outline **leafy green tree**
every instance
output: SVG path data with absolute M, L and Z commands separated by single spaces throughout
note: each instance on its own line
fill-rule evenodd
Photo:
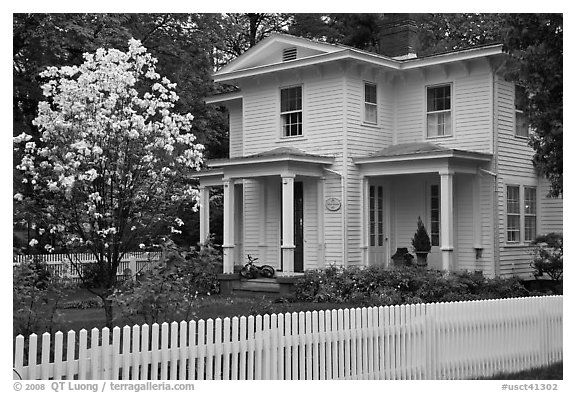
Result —
M 98 49 L 94 54 L 85 54 L 85 61 L 79 66 L 50 67 L 40 75 L 47 81 L 42 87 L 46 101 L 40 102 L 35 123 L 42 135 L 36 143 L 30 134 L 22 133 L 13 139 L 22 158 L 16 169 L 22 173 L 22 181 L 33 190 L 29 194 L 16 193 L 13 198 L 21 207 L 19 211 L 33 211 L 39 234 L 51 234 L 61 248 L 71 256 L 79 252 L 92 253 L 101 269 L 102 288 L 90 290 L 103 299 L 107 325 L 111 326 L 113 318 L 109 296 L 115 287 L 117 270 L 123 255 L 137 247 L 145 248 L 174 233 L 179 233 L 184 221 L 176 215 L 180 206 L 187 205 L 191 209 L 196 206 L 198 191 L 184 179 L 201 166 L 203 145 L 197 144 L 191 130 L 192 114 L 181 115 L 173 110 L 178 97 L 175 91 L 176 85 L 156 72 L 156 61 L 137 40 L 131 39 L 127 51 Z M 82 278 L 81 264 L 70 256 L 69 261 Z M 54 248 L 47 243 L 44 250 L 51 252 Z M 34 238 L 31 247 L 39 243 Z
M 550 195 L 559 197 L 563 192 L 563 14 L 507 14 L 503 34 L 504 50 L 508 52 L 512 58 L 507 65 L 506 75 L 511 80 L 516 81 L 525 88 L 528 95 L 527 109 L 530 126 L 535 132 L 529 143 L 535 150 L 533 162 L 538 172 L 546 177 L 551 183 Z

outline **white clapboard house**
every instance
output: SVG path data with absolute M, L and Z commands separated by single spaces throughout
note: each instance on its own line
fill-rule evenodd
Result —
M 229 114 L 230 158 L 207 161 L 208 169 L 199 173 L 201 200 L 201 240 L 209 236 L 209 190 L 214 187 L 224 187 L 224 273 L 232 273 L 235 265 L 245 264 L 248 253 L 285 275 L 334 264 L 345 266 L 389 265 L 397 248 L 410 246 L 420 216 L 428 230 L 433 246 L 427 262 L 432 269 L 482 271 L 486 276 L 530 275 L 530 243 L 538 234 L 562 230 L 562 199 L 547 198 L 549 183 L 537 175 L 531 161 L 534 152 L 528 145 L 529 129 L 519 100 L 523 90 L 502 78 L 502 66 L 506 56 L 499 44 L 423 57 L 414 56 L 409 21 L 404 32 L 398 28 L 386 37 L 381 54 L 274 33 L 212 75 L 215 82 L 237 87 L 236 92 L 207 97 L 206 103 L 225 106 Z

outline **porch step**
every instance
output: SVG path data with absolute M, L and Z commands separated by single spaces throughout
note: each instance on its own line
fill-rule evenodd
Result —
M 280 284 L 278 284 L 274 278 L 258 278 L 254 279 L 249 280 L 243 279 L 239 281 L 234 284 L 233 292 L 240 294 L 248 294 L 252 293 L 257 294 L 279 294 L 280 290 Z

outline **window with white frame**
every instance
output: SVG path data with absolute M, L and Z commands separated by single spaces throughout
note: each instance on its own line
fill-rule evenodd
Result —
M 373 83 L 365 82 L 364 85 L 364 122 L 373 124 L 377 124 L 377 85 Z
M 302 86 L 294 86 L 296 87 L 285 88 L 281 89 L 281 112 L 280 112 L 282 124 L 282 135 L 285 137 L 297 136 L 302 135 Z
M 452 116 L 451 93 L 451 84 L 444 84 L 446 85 L 431 86 L 427 87 L 427 137 L 447 136 L 452 135 Z
M 528 118 L 526 110 L 527 102 L 527 97 L 526 90 L 522 87 L 516 84 L 515 89 L 515 99 L 514 103 L 515 107 L 515 136 L 527 138 L 529 135 L 529 131 Z
M 537 227 L 537 192 L 536 187 L 513 185 L 508 185 L 506 189 L 507 223 L 507 242 L 515 243 L 532 242 L 536 237 Z

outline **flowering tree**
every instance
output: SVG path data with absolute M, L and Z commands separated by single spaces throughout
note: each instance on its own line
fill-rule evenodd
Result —
M 41 137 L 37 142 L 24 133 L 13 139 L 23 158 L 17 168 L 21 172 L 27 191 L 13 195 L 20 209 L 33 215 L 38 235 L 47 234 L 65 253 L 91 252 L 97 260 L 102 288 L 91 290 L 104 300 L 107 326 L 112 324 L 112 309 L 109 297 L 115 287 L 117 269 L 125 252 L 153 245 L 160 238 L 177 232 L 183 221 L 175 213 L 184 204 L 196 206 L 197 190 L 185 180 L 191 171 L 198 170 L 201 163 L 203 146 L 195 143 L 195 137 L 190 133 L 192 116 L 173 113 L 174 104 L 178 99 L 174 84 L 154 71 L 156 61 L 138 41 L 130 39 L 128 51 L 98 49 L 95 54 L 84 54 L 84 63 L 79 66 L 50 67 L 39 75 L 49 81 L 43 87 L 44 101 L 40 102 L 34 123 L 39 129 Z M 70 261 L 82 277 L 83 271 L 70 256 Z M 53 245 L 45 245 L 46 251 L 53 251 Z M 39 242 L 34 238 L 30 245 L 35 246 Z

